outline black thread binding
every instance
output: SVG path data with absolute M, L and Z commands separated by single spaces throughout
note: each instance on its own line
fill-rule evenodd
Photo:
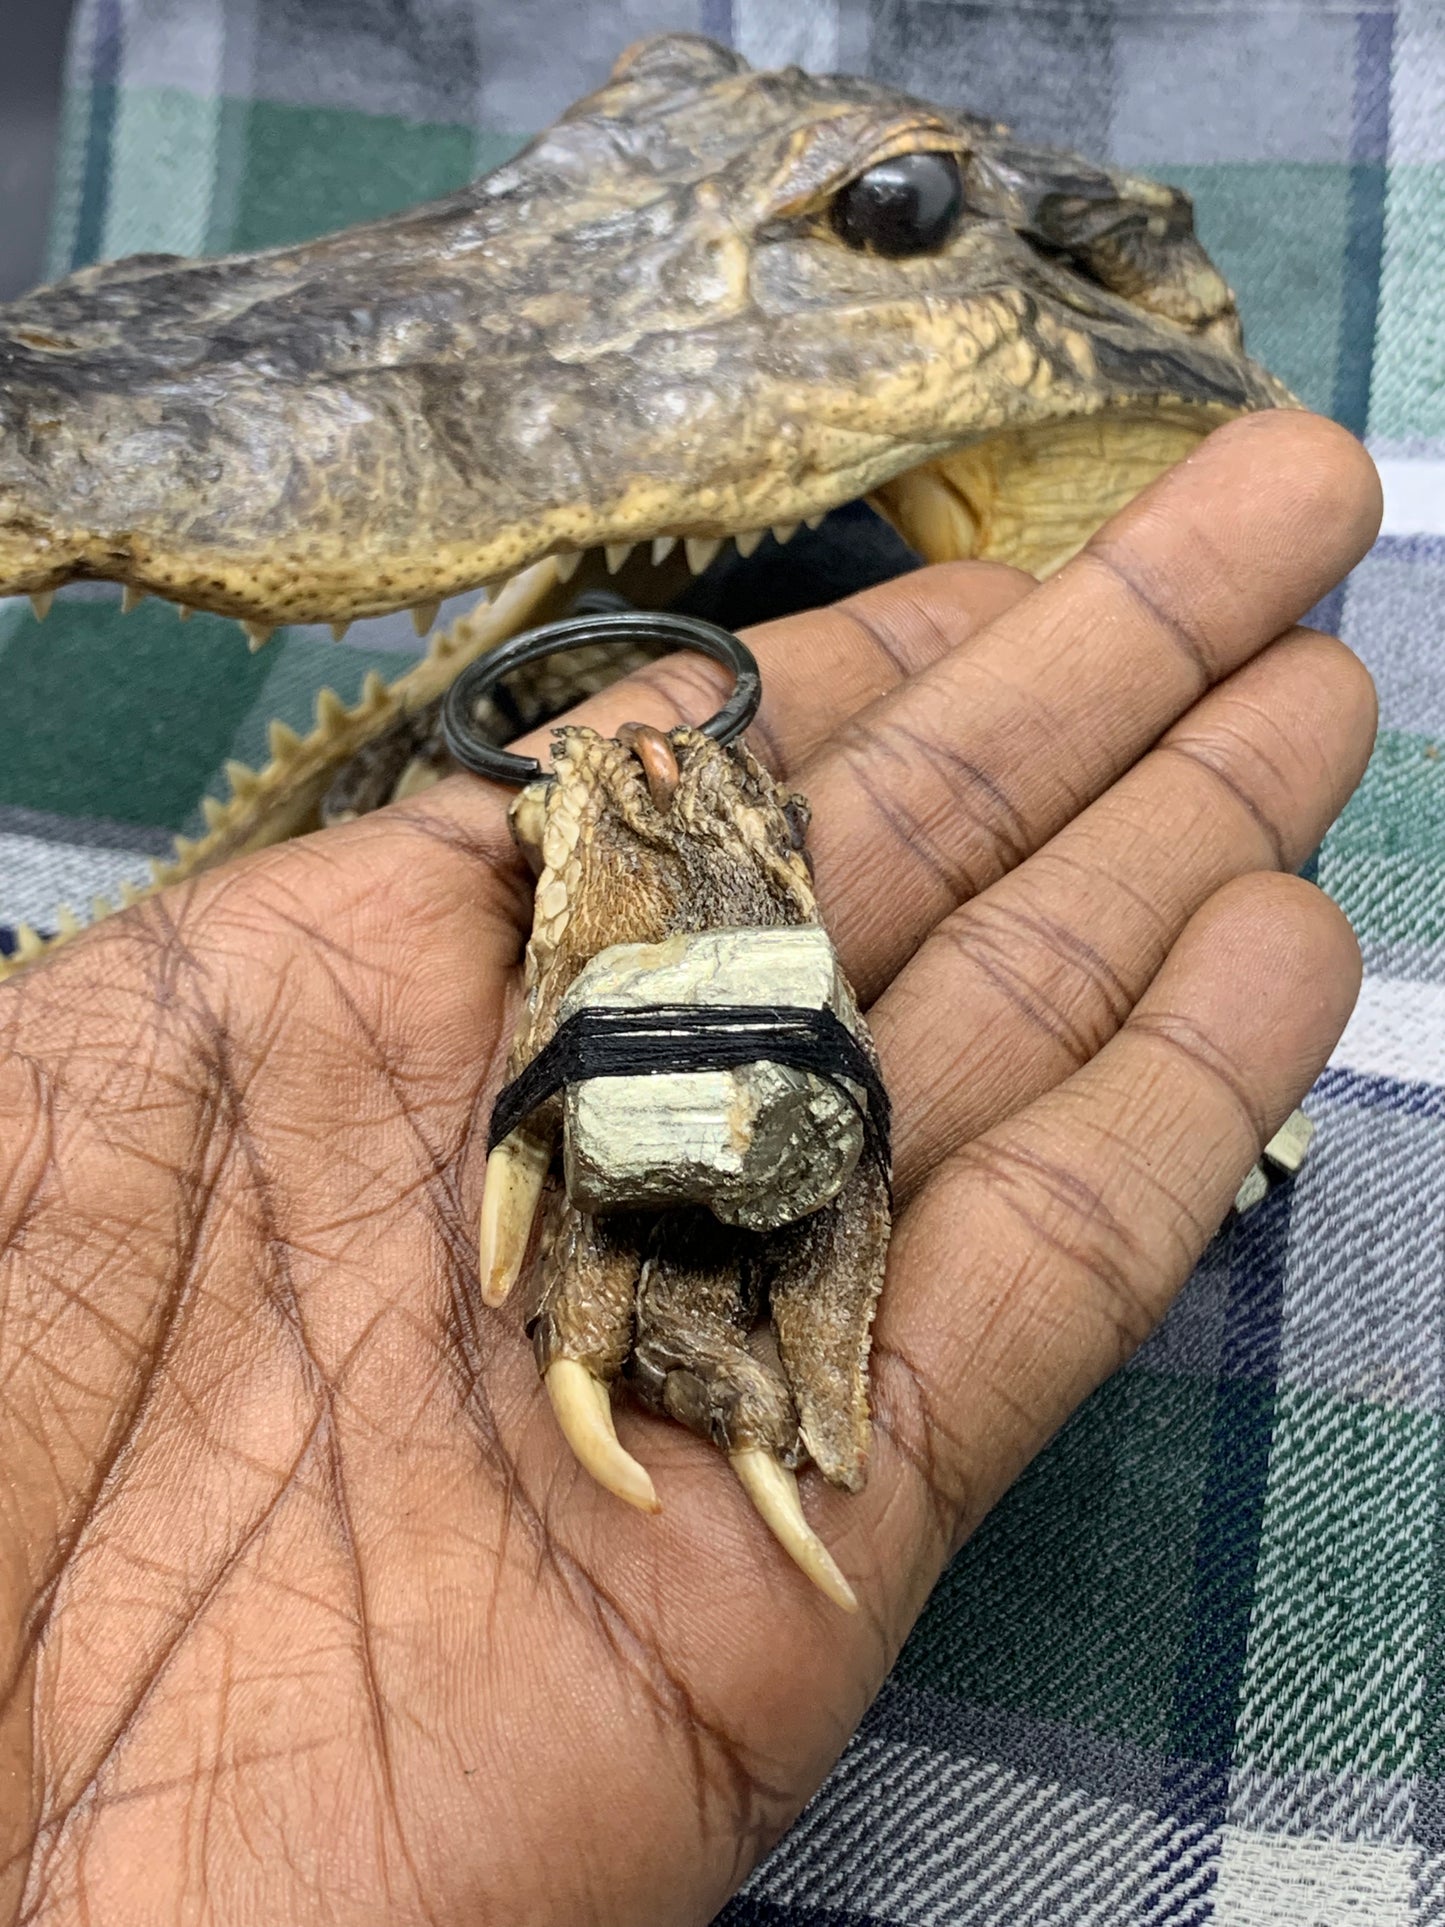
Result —
M 569 1018 L 527 1068 L 499 1093 L 491 1115 L 488 1144 L 489 1153 L 538 1106 L 567 1085 L 595 1077 L 649 1075 L 732 1068 L 768 1060 L 819 1075 L 843 1089 L 863 1117 L 866 1145 L 886 1177 L 891 1171 L 891 1109 L 880 1074 L 863 1047 L 832 1010 L 778 1006 L 725 1006 L 661 1005 L 647 1008 L 585 1007 Z M 864 1088 L 867 1105 L 860 1105 L 850 1083 Z

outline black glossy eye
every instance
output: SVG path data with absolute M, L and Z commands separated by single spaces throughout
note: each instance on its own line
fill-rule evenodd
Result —
M 893 257 L 921 254 L 938 249 L 951 237 L 963 210 L 963 189 L 959 163 L 953 155 L 934 152 L 903 153 L 874 166 L 844 187 L 832 203 L 832 222 L 839 236 L 851 247 Z

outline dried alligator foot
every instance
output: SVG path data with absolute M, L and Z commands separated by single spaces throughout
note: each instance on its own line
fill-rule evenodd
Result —
M 890 1219 L 888 1176 L 874 1155 L 861 1155 L 821 1207 L 764 1229 L 744 1228 L 701 1206 L 588 1211 L 577 1202 L 590 1181 L 575 1137 L 561 1158 L 564 1104 L 552 1098 L 499 1143 L 488 1162 L 481 1212 L 479 1266 L 485 1301 L 500 1305 L 523 1274 L 538 1212 L 544 1219 L 530 1328 L 540 1370 L 564 1436 L 582 1465 L 612 1494 L 646 1511 L 660 1503 L 648 1471 L 620 1446 L 612 1420 L 611 1391 L 620 1387 L 723 1449 L 748 1497 L 790 1557 L 833 1601 L 852 1610 L 853 1591 L 803 1515 L 794 1470 L 811 1460 L 831 1483 L 855 1492 L 864 1482 L 869 1442 L 867 1367 L 872 1319 L 882 1281 Z M 667 957 L 693 957 L 703 941 L 756 947 L 750 931 L 771 932 L 764 945 L 817 952 L 823 939 L 784 938 L 786 927 L 816 925 L 816 907 L 802 845 L 807 805 L 782 793 L 743 747 L 724 749 L 696 731 L 624 729 L 615 740 L 575 727 L 558 731 L 553 777 L 518 798 L 512 824 L 538 871 L 537 920 L 527 955 L 527 1000 L 508 1070 L 514 1079 L 552 1039 L 585 965 L 611 966 L 625 945 L 667 946 Z M 871 1055 L 850 991 L 833 981 L 856 1037 Z M 715 1211 L 740 1211 L 717 1192 Z

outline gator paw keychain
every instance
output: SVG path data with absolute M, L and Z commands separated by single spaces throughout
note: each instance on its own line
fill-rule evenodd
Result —
M 809 813 L 803 797 L 783 793 L 737 738 L 755 713 L 761 693 L 757 662 L 736 638 L 708 624 L 666 614 L 576 618 L 521 636 L 474 664 L 450 690 L 444 723 L 453 756 L 478 774 L 522 786 L 510 814 L 514 834 L 537 874 L 534 927 L 525 955 L 525 1005 L 491 1124 L 478 1253 L 483 1300 L 500 1306 L 521 1276 L 541 1210 L 539 1278 L 528 1327 L 557 1421 L 579 1461 L 611 1493 L 645 1510 L 659 1509 L 650 1475 L 617 1441 L 610 1400 L 617 1386 L 718 1444 L 783 1549 L 833 1601 L 855 1610 L 853 1590 L 803 1516 L 794 1470 L 811 1459 L 831 1483 L 856 1492 L 864 1482 L 869 1443 L 867 1356 L 890 1230 L 889 1110 L 872 1043 L 819 915 L 803 843 Z M 612 739 L 576 725 L 556 730 L 551 769 L 481 742 L 472 719 L 479 699 L 521 664 L 600 641 L 669 643 L 697 649 L 733 669 L 738 684 L 727 706 L 700 728 L 627 725 Z

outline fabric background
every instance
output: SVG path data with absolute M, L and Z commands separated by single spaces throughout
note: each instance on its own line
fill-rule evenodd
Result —
M 797 1827 L 721 1918 L 727 1927 L 1220 1923 L 1226 1927 L 1402 1927 L 1445 1922 L 1445 1324 L 1445 762 L 1445 162 L 1445 8 L 1436 0 L 1360 6 L 1341 0 L 1056 0 L 674 0 L 82 0 L 71 47 L 52 268 L 138 250 L 216 251 L 295 239 L 441 191 L 499 160 L 603 74 L 622 44 L 662 25 L 706 29 L 761 63 L 854 69 L 1010 119 L 1024 134 L 1147 169 L 1192 191 L 1204 239 L 1239 291 L 1252 348 L 1305 398 L 1367 438 L 1387 477 L 1387 534 L 1326 611 L 1378 677 L 1384 728 L 1365 784 L 1318 854 L 1317 874 L 1359 929 L 1369 970 L 1358 1014 L 1309 1103 L 1321 1132 L 1304 1176 L 1218 1240 L 1157 1337 L 1082 1410 L 953 1565 L 854 1744 Z M 0 922 L 52 926 L 54 902 L 108 893 L 188 828 L 227 756 L 259 761 L 270 716 L 303 724 L 323 680 L 352 698 L 368 665 L 392 674 L 412 639 L 404 621 L 359 625 L 344 649 L 303 628 L 251 658 L 230 625 L 145 605 L 118 630 L 114 597 L 99 589 L 65 593 L 43 633 L 24 607 L 0 603 Z

